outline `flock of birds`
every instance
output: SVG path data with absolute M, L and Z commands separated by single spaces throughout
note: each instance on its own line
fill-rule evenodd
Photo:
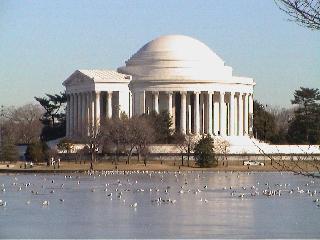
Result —
M 186 172 L 136 171 L 97 171 L 95 172 L 87 172 L 86 175 L 75 173 L 71 175 L 65 175 L 62 179 L 60 175 L 34 175 L 37 181 L 33 182 L 19 181 L 20 175 L 7 175 L 6 178 L 12 179 L 5 184 L 1 182 L 4 176 L 0 177 L 0 204 L 0 208 L 6 208 L 10 203 L 5 200 L 7 191 L 24 192 L 30 193 L 30 198 L 25 203 L 29 206 L 33 200 L 44 207 L 49 206 L 51 200 L 57 201 L 52 196 L 59 192 L 58 202 L 64 203 L 65 199 L 61 197 L 66 186 L 83 191 L 87 191 L 93 194 L 96 192 L 106 192 L 102 194 L 106 199 L 111 200 L 115 199 L 120 201 L 125 204 L 129 193 L 139 194 L 148 192 L 153 193 L 150 202 L 153 205 L 158 205 L 175 204 L 187 194 L 200 195 L 193 198 L 205 204 L 215 200 L 208 200 L 209 197 L 214 195 L 208 193 L 221 193 L 225 194 L 224 196 L 242 200 L 250 198 L 264 197 L 269 198 L 285 196 L 301 196 L 310 197 L 316 207 L 320 207 L 318 183 L 311 179 L 306 179 L 304 185 L 300 186 L 295 186 L 288 183 L 283 183 L 257 182 L 253 185 L 244 184 L 240 185 L 242 176 L 254 173 L 246 173 L 232 172 L 224 176 L 234 177 L 234 186 L 222 186 L 217 187 L 218 184 L 209 183 L 210 174 L 225 174 L 222 172 L 211 173 L 197 172 Z M 131 201 L 127 206 L 134 209 L 138 208 L 140 203 Z M 148 180 L 148 178 L 153 180 L 149 182 L 158 184 L 150 186 L 145 184 Z M 42 196 L 40 204 L 35 196 Z M 44 200 L 43 196 L 51 196 Z M 139 178 L 142 174 L 145 177 Z M 85 187 L 80 188 L 81 184 Z M 21 178 L 25 180 L 23 175 Z

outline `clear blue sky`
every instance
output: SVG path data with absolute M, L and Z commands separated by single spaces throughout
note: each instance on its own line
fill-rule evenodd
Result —
M 281 106 L 289 106 L 293 91 L 301 86 L 320 88 L 320 31 L 311 31 L 286 20 L 286 16 L 276 6 L 272 0 L 251 0 L 179 1 L 168 0 L 124 1 L 117 0 L 111 1 L 9 1 L 1 0 L 0 5 L 0 104 L 9 105 L 19 105 L 34 101 L 33 96 L 42 96 L 46 93 L 55 93 L 63 90 L 62 82 L 77 69 L 114 69 L 121 65 L 144 44 L 155 37 L 166 34 L 184 34 L 198 39 L 206 44 L 223 59 L 227 65 L 233 67 L 235 75 L 254 77 L 257 84 L 255 88 L 255 98 L 264 103 Z

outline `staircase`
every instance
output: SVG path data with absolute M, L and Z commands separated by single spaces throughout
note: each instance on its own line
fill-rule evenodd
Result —
M 269 144 L 254 138 L 250 138 L 249 136 L 225 136 L 224 139 L 229 142 L 230 146 L 229 149 L 229 153 L 238 154 L 242 154 L 246 153 L 253 154 L 262 154 L 263 152 L 269 154 L 320 154 L 320 145 L 275 145 Z

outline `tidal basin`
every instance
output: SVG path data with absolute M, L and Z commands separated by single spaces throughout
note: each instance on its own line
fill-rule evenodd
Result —
M 0 174 L 0 197 L 2 205 L 0 209 L 0 238 L 6 238 L 320 238 L 319 222 L 320 218 L 320 206 L 318 201 L 320 188 L 320 180 L 287 173 L 273 173 L 203 172 L 101 172 L 89 175 L 77 173 L 71 174 Z

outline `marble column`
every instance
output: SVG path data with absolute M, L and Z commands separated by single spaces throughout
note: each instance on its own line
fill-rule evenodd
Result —
M 241 92 L 238 97 L 238 134 L 239 136 L 243 136 L 243 96 Z
M 90 114 L 90 135 L 93 135 L 94 134 L 95 124 L 96 126 L 95 119 L 95 99 L 94 101 L 95 97 L 94 92 L 91 91 L 89 94 L 90 96 L 90 106 L 89 110 Z
M 167 109 L 168 112 L 171 117 L 172 121 L 172 128 L 175 129 L 175 119 L 172 117 L 174 117 L 173 114 L 173 92 L 169 91 L 168 93 L 167 91 L 168 96 Z
M 244 116 L 244 135 L 248 135 L 248 95 L 246 92 L 244 95 L 244 114 L 243 112 Z
M 70 137 L 73 137 L 74 135 L 74 115 L 75 117 L 74 112 L 74 98 L 75 98 L 73 93 L 71 94 L 70 95 L 70 104 L 71 102 L 70 107 Z
M 203 133 L 209 134 L 208 133 L 208 129 L 209 125 L 208 120 L 208 97 L 207 93 L 203 93 Z
M 200 134 L 203 134 L 204 132 L 204 105 L 203 107 L 204 103 L 204 97 L 203 93 L 200 92 L 199 98 L 200 100 L 199 110 L 200 116 Z
M 153 92 L 153 97 L 154 103 L 153 101 L 154 111 L 157 113 L 159 113 L 159 92 Z
M 140 95 L 140 115 L 143 114 L 145 114 L 147 110 L 146 101 L 146 91 L 142 91 Z
M 133 96 L 132 92 L 129 92 L 129 117 L 130 119 L 133 115 Z
M 219 102 L 220 104 L 220 134 L 221 136 L 225 136 L 226 134 L 226 105 L 224 99 L 225 94 L 224 92 L 220 92 Z
M 66 95 L 67 99 L 66 112 L 66 138 L 70 137 L 70 95 L 68 94 Z
M 194 134 L 199 134 L 200 132 L 200 120 L 199 103 L 199 96 L 200 92 L 194 92 Z
M 252 92 L 249 96 L 249 134 L 253 134 L 253 116 L 254 118 L 253 111 L 254 111 L 253 106 L 254 105 L 253 102 L 253 96 Z
M 234 135 L 235 121 L 235 105 L 234 96 L 235 98 L 234 92 L 231 92 L 230 95 L 230 125 L 229 130 L 230 128 L 229 134 L 230 136 L 234 136 L 235 134 Z
M 134 115 L 141 115 L 146 113 L 146 102 L 145 91 L 137 91 L 135 92 L 134 93 Z
M 173 92 L 167 92 L 168 96 L 168 110 L 167 108 L 169 115 L 170 113 L 171 118 L 173 116 L 172 103 L 172 98 Z
M 192 133 L 192 115 L 191 100 L 191 95 L 187 93 L 187 133 L 190 134 Z
M 216 97 L 217 97 L 218 92 L 215 92 L 213 96 L 214 101 L 213 102 L 213 126 L 214 124 L 213 129 L 214 133 L 217 137 L 220 127 L 220 120 L 219 122 L 220 117 L 219 114 L 220 110 L 220 106 L 219 101 Z
M 81 105 L 82 101 L 82 97 L 81 93 L 76 94 L 78 95 L 77 101 L 78 107 L 77 106 L 78 111 L 77 118 L 77 136 L 81 136 L 82 124 L 82 107 Z
M 186 134 L 186 98 L 187 92 L 180 92 L 181 96 L 181 103 L 180 110 L 181 108 L 180 119 L 180 129 L 181 133 Z
M 86 97 L 84 92 L 82 93 L 81 94 L 81 130 L 80 134 L 83 136 L 87 135 L 86 134 L 86 126 L 85 128 L 86 124 Z
M 90 110 L 92 106 L 91 101 L 91 97 L 90 92 L 86 92 L 86 129 L 85 127 L 86 131 L 86 136 L 90 136 L 90 132 L 91 120 L 90 115 L 91 117 L 90 113 L 91 114 Z
M 95 132 L 97 133 L 100 123 L 100 91 L 96 91 L 95 94 L 95 102 L 94 100 L 95 111 L 94 109 L 95 114 L 94 118 L 95 122 Z
M 108 91 L 107 94 L 107 118 L 111 119 L 112 117 L 112 93 L 113 93 L 112 91 Z
M 136 96 L 135 92 L 132 91 L 131 93 L 132 95 L 132 116 L 137 115 L 136 100 Z
M 213 115 L 212 112 L 212 92 L 208 92 L 207 101 L 207 105 L 208 111 L 207 109 L 208 115 L 208 121 L 207 119 L 208 125 L 208 131 L 207 133 L 211 135 L 212 135 L 213 130 L 212 132 L 213 121 L 212 116 Z
M 73 127 L 74 125 L 73 131 L 73 135 L 76 136 L 77 136 L 78 132 L 77 133 L 78 129 L 78 94 L 76 93 L 74 93 L 74 105 L 73 103 L 74 109 L 73 108 L 74 116 L 74 122 Z

